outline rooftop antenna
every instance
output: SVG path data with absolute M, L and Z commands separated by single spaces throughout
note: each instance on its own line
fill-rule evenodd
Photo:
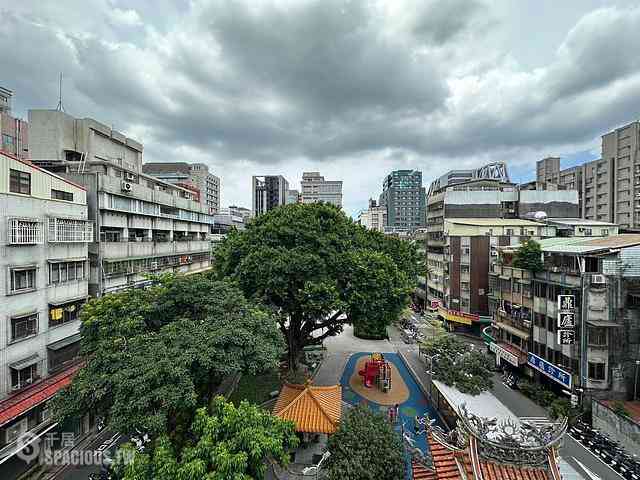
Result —
M 65 110 L 63 105 L 62 88 L 63 78 L 63 74 L 64 73 L 60 72 L 59 81 L 59 101 L 57 107 L 57 111 L 60 111 L 65 112 Z

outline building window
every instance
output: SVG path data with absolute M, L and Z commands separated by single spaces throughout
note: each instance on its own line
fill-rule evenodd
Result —
M 33 364 L 21 369 L 10 368 L 11 372 L 11 382 L 12 390 L 17 390 L 25 387 L 31 384 L 39 378 L 37 364 L 35 363 Z
M 607 346 L 607 329 L 603 327 L 588 327 L 588 341 L 589 345 L 600 346 Z
M 80 341 L 74 337 L 62 341 L 73 340 L 77 340 L 72 343 L 61 347 L 57 347 L 54 345 L 48 346 L 48 351 L 49 373 L 54 372 L 64 368 L 69 365 L 74 363 L 80 354 Z
M 80 311 L 85 300 L 81 300 L 62 305 L 49 305 L 49 327 L 55 327 L 78 319 Z
M 34 313 L 26 316 L 17 317 L 11 319 L 11 341 L 16 341 L 37 334 L 38 328 L 38 314 Z
M 85 261 L 74 261 L 72 262 L 62 262 L 50 263 L 49 268 L 49 284 L 55 284 L 68 282 L 77 280 L 81 280 L 85 278 Z
M 605 380 L 605 374 L 606 372 L 604 363 L 600 363 L 588 362 L 588 375 L 589 379 L 596 380 Z
M 73 193 L 54 189 L 52 189 L 51 192 L 51 198 L 53 199 L 69 201 L 73 201 Z
M 36 267 L 29 267 L 27 268 L 14 268 L 10 270 L 10 293 L 14 294 L 21 293 L 28 291 L 36 290 Z
M 29 218 L 10 218 L 8 221 L 8 243 L 14 245 L 28 245 L 41 244 L 43 241 L 43 231 L 41 222 L 37 219 Z
M 20 436 L 28 431 L 28 418 L 25 417 L 12 425 L 6 428 L 5 432 L 5 442 L 7 445 L 17 440 Z
M 93 223 L 85 220 L 61 218 L 48 218 L 48 242 L 71 243 L 76 243 L 89 242 L 93 241 Z
M 27 172 L 23 172 L 18 170 L 10 169 L 10 192 L 15 193 L 30 195 L 31 191 L 31 174 Z

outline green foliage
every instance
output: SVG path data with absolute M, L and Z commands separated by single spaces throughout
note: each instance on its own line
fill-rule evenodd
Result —
M 415 247 L 398 239 L 386 237 L 378 232 L 369 231 L 353 223 L 341 210 L 326 204 L 293 204 L 274 209 L 253 220 L 244 231 L 231 233 L 215 251 L 216 272 L 219 278 L 230 278 L 236 281 L 245 294 L 266 304 L 279 314 L 280 327 L 287 341 L 291 366 L 296 368 L 298 355 L 304 346 L 321 343 L 324 338 L 341 332 L 345 321 L 343 313 L 357 330 L 365 334 L 380 335 L 399 314 L 407 303 L 417 275 L 417 255 Z
M 358 406 L 349 411 L 343 419 L 337 432 L 329 438 L 328 449 L 331 454 L 326 463 L 328 480 L 404 480 L 404 449 L 399 436 L 392 428 L 386 417 L 367 408 Z
M 237 407 L 230 403 L 226 403 L 222 397 L 217 397 L 212 404 L 210 413 L 204 408 L 198 409 L 189 430 L 188 441 L 179 448 L 175 447 L 168 436 L 163 434 L 155 442 L 155 446 L 150 453 L 138 453 L 130 444 L 122 447 L 124 453 L 117 456 L 130 461 L 117 463 L 114 469 L 117 478 L 128 480 L 174 480 L 178 479 L 241 480 L 264 479 L 268 459 L 285 466 L 289 460 L 289 452 L 299 444 L 292 422 L 284 421 L 253 405 L 243 402 Z
M 529 240 L 525 242 L 517 249 L 513 263 L 514 267 L 519 268 L 533 272 L 541 272 L 544 268 L 542 257 L 542 251 L 539 243 L 534 240 Z
M 283 349 L 282 339 L 274 318 L 270 313 L 250 305 L 238 289 L 205 274 L 186 277 L 162 277 L 159 284 L 147 289 L 133 289 L 91 300 L 83 309 L 81 316 L 81 353 L 87 361 L 69 387 L 56 397 L 54 404 L 55 415 L 60 419 L 77 418 L 88 412 L 103 417 L 114 431 L 130 435 L 140 431 L 154 437 L 167 432 L 181 437 L 197 407 L 208 404 L 213 397 L 217 386 L 225 376 L 241 371 L 251 374 L 275 369 Z
M 433 360 L 432 370 L 435 379 L 455 388 L 461 392 L 476 395 L 493 387 L 492 380 L 491 361 L 487 356 L 480 352 L 469 348 L 469 345 L 452 335 L 434 337 L 423 342 L 420 351 L 430 356 L 437 355 Z
M 243 375 L 228 400 L 238 406 L 242 400 L 246 400 L 251 403 L 260 405 L 271 398 L 269 393 L 281 390 L 282 382 L 278 372 L 265 372 L 267 373 L 256 375 Z

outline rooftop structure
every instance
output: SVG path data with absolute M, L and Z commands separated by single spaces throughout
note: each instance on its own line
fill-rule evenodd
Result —
M 342 408 L 342 387 L 338 385 L 332 386 L 314 386 L 310 384 L 305 385 L 285 384 L 282 388 L 273 411 L 274 415 L 282 419 L 294 421 L 298 432 L 331 434 L 336 432 L 340 421 Z

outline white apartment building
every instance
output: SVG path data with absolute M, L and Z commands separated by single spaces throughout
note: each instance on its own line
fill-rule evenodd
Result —
M 358 219 L 358 223 L 368 229 L 384 232 L 387 218 L 387 210 L 385 206 L 378 206 L 375 200 L 369 199 L 369 209 L 360 212 Z
M 304 172 L 301 184 L 301 203 L 316 203 L 320 202 L 329 203 L 341 208 L 342 206 L 342 181 L 333 181 L 325 180 L 323 176 L 318 172 Z
M 89 247 L 90 267 L 89 294 L 97 296 L 135 286 L 143 286 L 149 282 L 145 274 L 166 272 L 193 273 L 210 268 L 210 231 L 213 220 L 208 208 L 194 199 L 194 192 L 142 173 L 142 144 L 92 119 L 77 119 L 63 112 L 48 110 L 30 110 L 33 163 L 58 172 L 66 178 L 86 187 L 88 191 L 89 218 L 95 222 L 96 235 Z
M 0 269 L 4 278 L 0 285 L 0 318 L 3 326 L 0 330 L 0 471 L 21 471 L 28 467 L 17 458 L 16 441 L 20 435 L 28 431 L 35 435 L 43 435 L 55 426 L 49 416 L 47 401 L 69 382 L 79 367 L 76 360 L 80 339 L 78 314 L 88 295 L 89 266 L 88 247 L 94 236 L 93 223 L 88 220 L 87 193 L 83 187 L 12 156 L 0 152 Z

